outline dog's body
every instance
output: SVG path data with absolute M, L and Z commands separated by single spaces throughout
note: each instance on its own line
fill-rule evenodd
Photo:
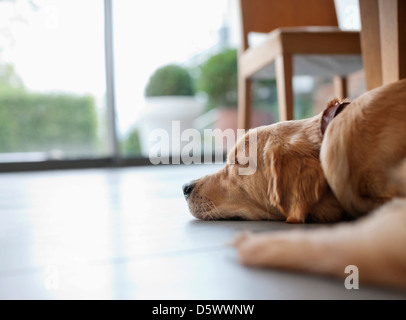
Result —
M 331 122 L 324 136 L 321 153 L 321 161 L 324 173 L 335 194 L 347 212 L 354 217 L 368 213 L 394 197 L 405 197 L 405 189 L 393 177 L 394 172 L 406 156 L 406 79 L 367 93 L 355 100 Z
M 343 277 L 346 266 L 355 264 L 359 269 L 360 281 L 364 281 L 406 288 L 406 79 L 367 93 L 350 103 L 339 113 L 333 111 L 339 106 L 337 101 L 333 102 L 322 114 L 307 120 L 285 122 L 257 129 L 258 141 L 258 171 L 250 177 L 238 177 L 231 159 L 223 170 L 216 174 L 196 181 L 187 196 L 191 212 L 199 218 L 226 218 L 234 216 L 249 219 L 284 219 L 288 222 L 303 222 L 308 218 L 317 221 L 337 221 L 346 216 L 354 218 L 371 213 L 358 221 L 318 230 L 283 232 L 256 235 L 250 234 L 241 234 L 235 242 L 241 261 L 248 265 L 291 269 Z M 247 138 L 237 144 L 247 144 Z

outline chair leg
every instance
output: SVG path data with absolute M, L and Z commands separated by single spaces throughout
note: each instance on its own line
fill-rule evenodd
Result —
M 336 98 L 340 99 L 344 99 L 348 97 L 348 92 L 347 79 L 346 77 L 336 76 L 334 78 L 334 93 Z
M 293 120 L 293 108 L 294 104 L 293 93 L 293 88 L 292 83 L 293 75 L 292 56 L 289 54 L 284 54 L 277 57 L 275 63 L 276 72 L 277 92 L 279 108 L 279 121 Z
M 366 88 L 367 90 L 371 90 L 382 85 L 383 84 L 381 48 L 381 40 L 379 12 L 380 10 L 378 0 L 359 0 L 360 13 L 361 17 L 362 29 L 360 35 L 362 54 L 362 58 L 365 72 Z M 390 45 L 390 50 L 396 51 Z M 389 35 L 385 34 L 385 38 Z
M 251 80 L 243 77 L 239 75 L 238 88 L 238 128 L 246 130 L 250 128 L 251 116 Z
M 404 18 L 406 10 L 406 1 L 398 0 L 385 1 L 379 0 L 379 14 L 380 28 L 381 44 L 382 78 L 383 84 L 387 84 L 401 79 L 406 78 L 406 41 L 405 37 L 406 27 L 406 23 Z

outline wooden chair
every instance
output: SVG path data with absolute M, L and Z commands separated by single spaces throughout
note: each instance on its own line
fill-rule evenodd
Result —
M 293 119 L 293 93 L 292 82 L 293 74 L 324 75 L 335 76 L 335 94 L 340 98 L 346 97 L 346 75 L 362 68 L 362 63 L 359 32 L 351 31 L 343 31 L 339 29 L 333 0 L 240 0 L 240 7 L 242 23 L 242 49 L 239 53 L 238 63 L 239 119 L 239 128 L 246 129 L 250 128 L 251 98 L 250 91 L 251 79 L 263 77 L 267 73 L 276 78 L 280 121 Z M 248 37 L 251 32 L 260 33 L 267 33 L 265 40 L 258 46 L 250 47 Z

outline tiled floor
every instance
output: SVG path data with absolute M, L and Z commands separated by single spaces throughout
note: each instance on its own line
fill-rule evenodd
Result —
M 65 171 L 5 174 L 0 175 L 0 299 L 189 299 L 356 299 L 406 299 L 406 293 L 368 287 L 361 284 L 359 290 L 346 290 L 342 281 L 280 271 L 247 268 L 238 264 L 234 250 L 224 245 L 240 230 L 246 229 L 256 231 L 297 228 L 320 227 L 313 225 L 289 225 L 279 222 L 262 222 L 222 221 L 204 222 L 195 220 L 189 213 L 181 191 L 182 183 L 221 168 L 215 165 L 177 166 Z

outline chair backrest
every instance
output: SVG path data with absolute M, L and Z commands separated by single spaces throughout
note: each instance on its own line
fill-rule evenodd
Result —
M 244 50 L 248 48 L 248 33 L 255 32 L 267 33 L 277 28 L 284 27 L 317 26 L 338 26 L 338 23 L 335 9 L 334 0 L 240 0 L 240 8 L 242 25 L 243 41 Z

